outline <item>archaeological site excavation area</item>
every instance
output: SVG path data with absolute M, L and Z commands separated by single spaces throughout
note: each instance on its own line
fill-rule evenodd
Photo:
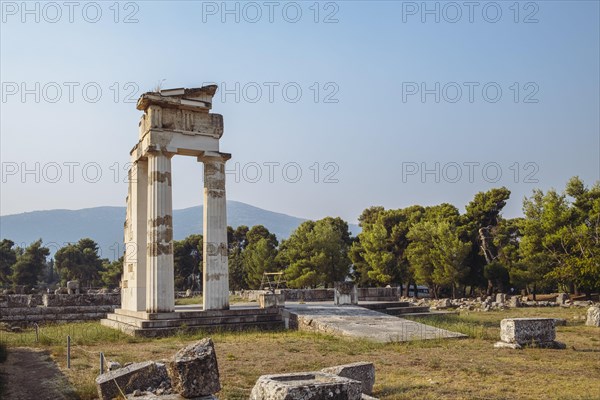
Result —
M 0 8 L 0 399 L 15 400 L 479 400 L 597 400 L 600 396 L 600 1 L 264 1 L 2 1 Z

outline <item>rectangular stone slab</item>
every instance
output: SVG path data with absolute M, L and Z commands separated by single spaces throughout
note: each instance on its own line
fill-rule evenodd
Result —
M 370 395 L 372 392 L 375 380 L 375 368 L 373 363 L 365 362 L 358 362 L 354 363 L 325 368 L 320 371 L 323 372 L 333 374 L 361 382 L 362 386 L 362 393 Z
M 103 400 L 109 400 L 120 396 L 121 391 L 125 394 L 132 393 L 135 389 L 145 390 L 149 387 L 157 388 L 161 382 L 169 379 L 167 373 L 165 364 L 149 361 L 140 363 L 135 363 L 123 368 L 108 372 L 98 376 L 96 380 L 99 398 Z
M 296 373 L 273 375 L 263 375 L 257 381 L 250 395 L 250 400 L 300 400 L 309 399 L 348 400 L 361 400 L 361 382 L 331 374 L 320 372 L 305 372 L 303 373 Z
M 545 343 L 554 341 L 556 336 L 555 329 L 555 322 L 553 318 L 512 318 L 501 320 L 501 329 L 500 336 L 502 341 L 508 343 L 526 344 L 531 343 Z

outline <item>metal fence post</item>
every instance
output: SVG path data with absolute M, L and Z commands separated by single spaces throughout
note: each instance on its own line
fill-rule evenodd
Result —
M 67 337 L 67 368 L 70 369 L 71 361 L 71 338 L 69 334 Z
M 100 353 L 100 374 L 103 374 L 104 372 L 104 355 L 101 351 Z

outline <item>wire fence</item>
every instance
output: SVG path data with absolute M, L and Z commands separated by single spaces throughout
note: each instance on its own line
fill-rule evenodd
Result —
M 74 337 L 79 337 L 82 342 L 99 337 L 99 332 L 95 326 L 86 327 L 80 326 L 79 330 L 75 331 L 70 327 L 64 330 L 57 326 L 54 326 L 50 329 L 46 329 L 34 322 L 32 325 L 34 331 L 30 332 L 23 332 L 23 334 L 16 336 L 17 340 L 13 337 L 11 341 L 11 345 L 23 346 L 24 345 L 28 346 L 37 344 L 65 346 L 66 350 L 66 364 L 67 368 L 71 368 L 71 362 L 77 353 L 93 363 L 98 362 L 100 375 L 106 372 L 106 366 L 110 364 L 102 351 L 86 349 L 82 343 L 78 343 Z M 3 338 L 0 336 L 0 341 L 4 342 Z M 101 333 L 105 334 L 105 330 Z

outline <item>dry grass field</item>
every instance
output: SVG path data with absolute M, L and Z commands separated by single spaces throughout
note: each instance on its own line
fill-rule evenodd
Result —
M 216 346 L 223 390 L 217 395 L 221 399 L 247 399 L 254 382 L 261 374 L 316 370 L 327 366 L 358 361 L 372 361 L 376 367 L 375 396 L 381 399 L 585 399 L 600 399 L 600 329 L 584 326 L 585 309 L 541 308 L 523 308 L 489 312 L 475 312 L 435 319 L 429 317 L 422 322 L 469 334 L 469 339 L 380 344 L 294 331 L 272 332 L 211 333 Z M 93 399 L 96 395 L 94 380 L 99 368 L 99 352 L 104 352 L 107 359 L 122 363 L 170 358 L 180 347 L 206 335 L 182 333 L 174 337 L 159 339 L 135 339 L 93 323 L 80 323 L 42 327 L 38 344 L 33 330 L 16 333 L 1 332 L 0 339 L 10 347 L 23 346 L 47 349 L 73 385 L 81 399 Z M 557 339 L 567 344 L 567 350 L 557 350 L 533 348 L 521 350 L 494 349 L 493 345 L 499 338 L 499 323 L 502 318 L 527 316 L 565 318 L 568 325 L 557 327 Z M 71 335 L 74 344 L 71 369 L 66 368 L 66 335 Z

